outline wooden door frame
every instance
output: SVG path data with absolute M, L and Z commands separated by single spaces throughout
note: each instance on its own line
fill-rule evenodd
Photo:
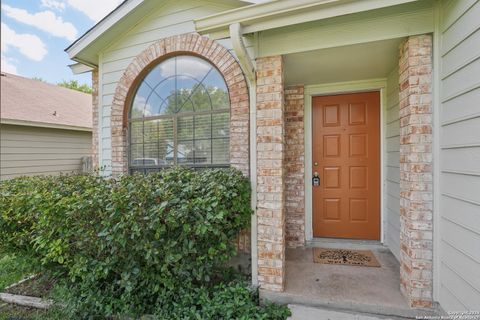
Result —
M 385 118 L 387 78 L 381 78 L 379 79 L 371 79 L 356 81 L 332 83 L 316 85 L 311 85 L 305 86 L 304 93 L 304 103 L 305 107 L 304 114 L 304 125 L 305 161 L 304 165 L 305 181 L 305 239 L 307 244 L 318 238 L 313 238 L 313 227 L 312 184 L 312 175 L 311 171 L 312 163 L 312 98 L 316 96 L 321 96 L 339 94 L 347 94 L 376 91 L 380 92 L 380 242 L 384 243 L 384 234 L 385 212 L 384 207 L 385 183 L 384 179 L 385 169 L 385 156 L 384 152 L 385 136 Z

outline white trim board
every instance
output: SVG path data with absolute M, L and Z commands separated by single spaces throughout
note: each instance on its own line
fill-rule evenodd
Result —
M 384 243 L 384 223 L 385 219 L 384 200 L 385 189 L 384 174 L 385 158 L 384 154 L 385 126 L 384 120 L 385 114 L 384 110 L 386 107 L 386 93 L 387 81 L 385 77 L 378 79 L 371 79 L 356 81 L 343 82 L 305 86 L 304 93 L 304 98 L 305 108 L 304 112 L 305 154 L 305 226 L 305 239 L 307 243 L 312 242 L 313 238 L 313 227 L 312 188 L 311 184 L 312 176 L 311 172 L 312 162 L 312 98 L 316 96 L 376 91 L 380 91 L 380 138 L 381 142 L 380 149 L 380 176 L 381 182 L 380 209 L 381 219 L 380 242 Z
M 338 0 L 296 0 L 294 1 L 266 1 L 204 17 L 194 20 L 197 32 L 204 34 L 215 32 L 219 32 L 227 30 L 229 25 L 233 23 L 241 23 L 246 28 L 242 31 L 246 34 L 256 32 L 318 20 L 361 12 L 418 1 L 419 0 L 366 0 L 360 1 Z
M 68 56 L 72 59 L 84 49 L 109 29 L 120 20 L 123 18 L 143 2 L 143 0 L 131 0 L 121 4 L 100 21 L 83 35 L 74 42 L 67 48 L 64 50 L 70 55 Z
M 433 10 L 431 1 L 421 1 L 401 6 L 385 8 L 373 12 L 362 12 L 350 15 L 337 17 L 323 21 L 314 21 L 306 24 L 268 30 L 259 32 L 259 46 L 256 58 L 277 55 L 282 55 L 307 51 L 324 49 L 385 40 L 433 32 L 434 28 Z
M 61 124 L 50 123 L 31 121 L 26 120 L 8 119 L 2 118 L 0 121 L 1 124 L 10 125 L 26 126 L 35 127 L 66 130 L 81 131 L 92 132 L 92 128 L 90 127 L 75 126 L 71 125 Z
M 441 127 L 441 114 L 442 110 L 441 103 L 441 95 L 440 90 L 442 86 L 441 79 L 443 73 L 441 56 L 442 38 L 441 28 L 442 22 L 441 14 L 442 14 L 441 2 L 436 2 L 435 7 L 435 30 L 433 33 L 433 53 L 432 57 L 433 67 L 433 74 L 432 78 L 433 82 L 433 91 L 432 95 L 433 101 L 432 125 L 433 129 L 432 154 L 433 177 L 433 210 L 432 214 L 433 224 L 432 237 L 433 237 L 432 260 L 432 297 L 435 302 L 440 300 L 441 279 L 440 275 L 441 259 L 441 232 L 440 223 L 441 217 L 439 205 L 441 197 L 440 186 L 440 136 L 439 132 Z

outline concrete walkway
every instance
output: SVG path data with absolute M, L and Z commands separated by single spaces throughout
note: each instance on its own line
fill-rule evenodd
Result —
M 358 314 L 338 311 L 308 307 L 304 306 L 296 305 L 289 305 L 290 310 L 292 311 L 292 315 L 288 320 L 383 320 L 387 319 L 391 320 L 396 319 L 406 319 L 404 318 L 393 318 L 389 317 L 383 318 L 376 316 L 362 314 Z

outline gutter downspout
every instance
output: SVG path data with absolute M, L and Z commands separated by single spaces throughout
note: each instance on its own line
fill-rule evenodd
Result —
M 236 54 L 240 64 L 244 72 L 248 79 L 249 85 L 255 84 L 255 66 L 246 49 L 245 45 L 243 41 L 242 32 L 242 27 L 239 22 L 229 25 L 230 35 L 234 51 Z
M 242 26 L 238 23 L 234 23 L 229 26 L 230 36 L 234 51 L 238 59 L 240 65 L 247 78 L 249 93 L 249 102 L 250 108 L 249 112 L 250 124 L 250 133 L 249 137 L 250 141 L 250 177 L 252 194 L 251 195 L 251 205 L 253 212 L 251 219 L 251 257 L 252 285 L 256 287 L 258 284 L 258 262 L 257 239 L 257 215 L 256 211 L 257 203 L 257 182 L 256 163 L 257 159 L 256 136 L 256 86 L 255 63 L 249 55 L 243 41 L 242 32 Z

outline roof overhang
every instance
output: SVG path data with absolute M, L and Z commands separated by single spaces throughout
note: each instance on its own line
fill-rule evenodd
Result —
M 125 0 L 109 14 L 69 46 L 65 50 L 71 59 L 81 64 L 94 68 L 98 66 L 98 53 L 118 38 L 118 36 L 128 31 L 144 17 L 165 4 L 169 1 L 149 0 Z M 233 7 L 240 7 L 250 4 L 250 2 L 241 0 L 222 0 L 222 4 L 227 4 Z
M 93 67 L 83 64 L 79 63 L 75 63 L 68 66 L 75 75 L 80 74 L 81 74 L 93 71 L 94 69 Z
M 241 23 L 243 34 L 251 33 L 297 24 L 330 18 L 338 16 L 377 9 L 412 2 L 420 0 L 310 0 L 278 1 L 274 0 L 227 11 L 202 18 L 194 20 L 196 30 L 201 34 L 208 34 L 213 38 L 221 38 L 228 37 L 229 31 L 229 26 L 234 23 Z
M 65 50 L 69 56 L 69 58 L 82 64 L 92 67 L 96 67 L 98 63 L 97 60 L 97 55 L 100 48 L 98 41 L 101 36 L 105 35 L 104 41 L 102 46 L 109 43 L 113 40 L 112 36 L 108 37 L 108 33 L 113 33 L 115 31 L 120 31 L 125 24 L 120 21 L 125 21 L 127 17 L 141 16 L 142 12 L 138 9 L 145 0 L 126 0 L 99 22 L 68 47 Z

